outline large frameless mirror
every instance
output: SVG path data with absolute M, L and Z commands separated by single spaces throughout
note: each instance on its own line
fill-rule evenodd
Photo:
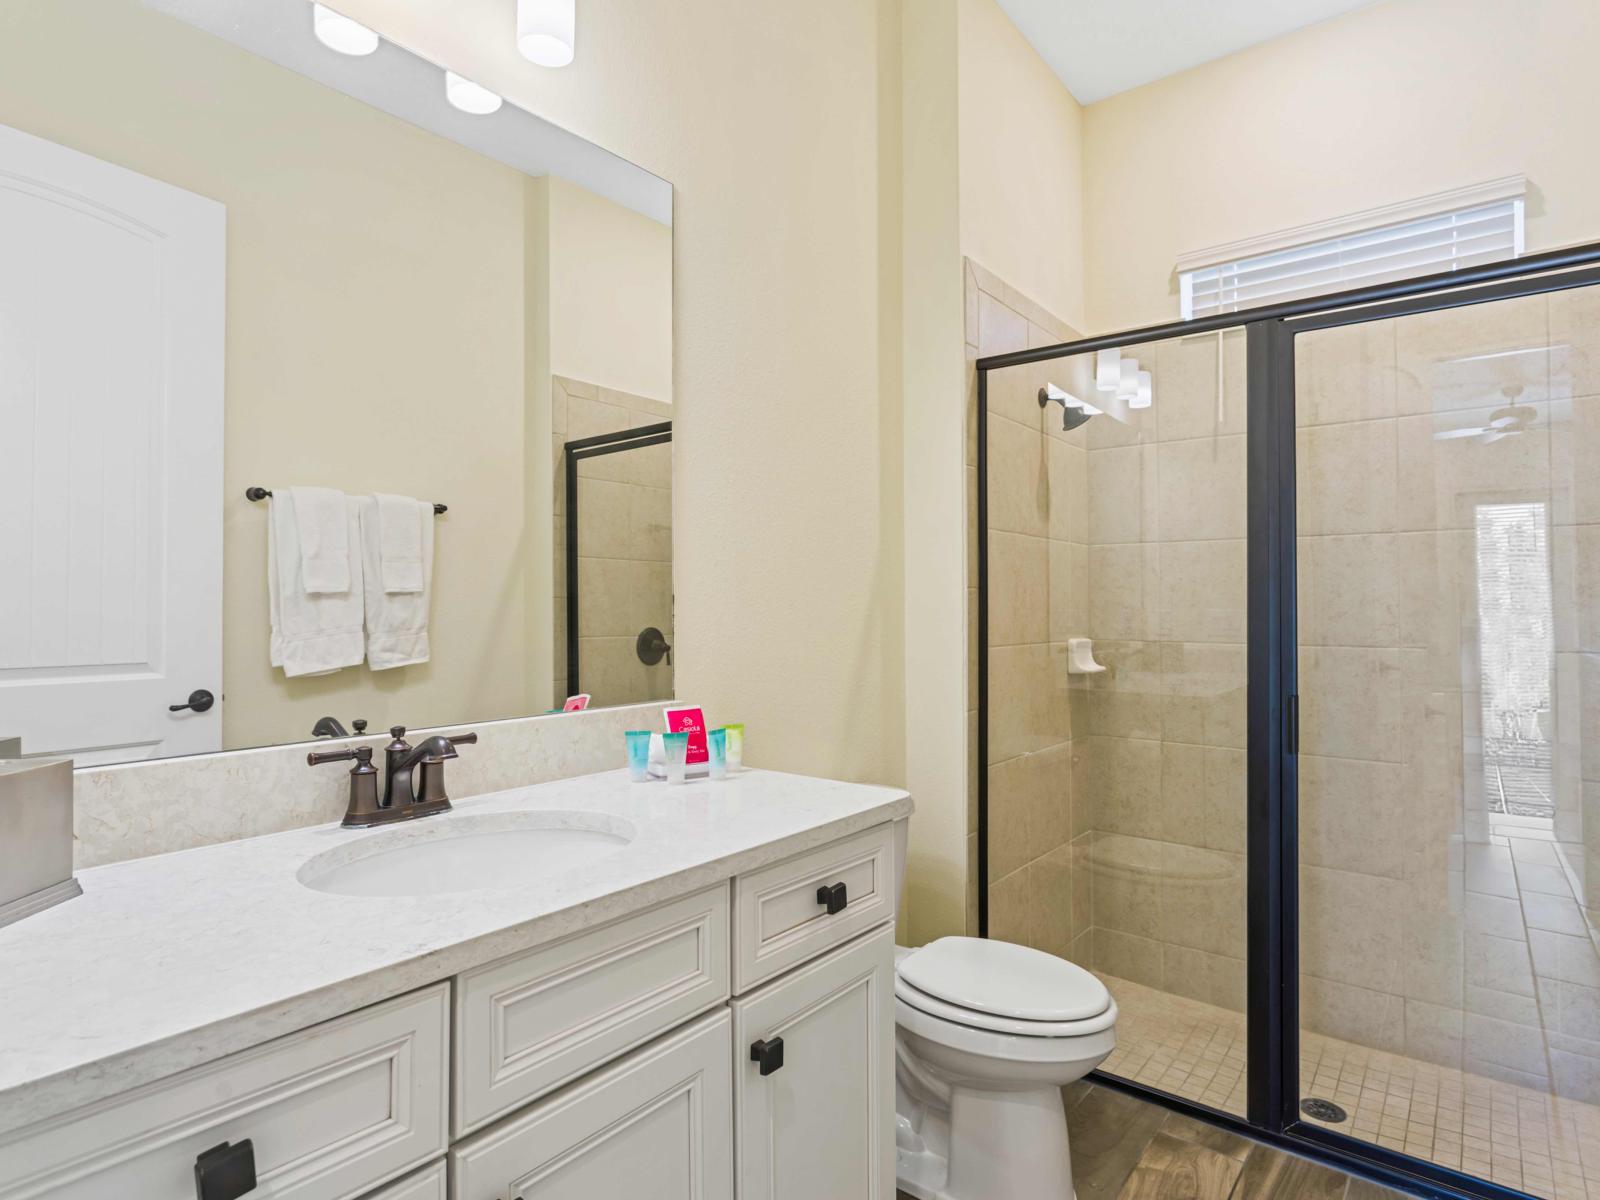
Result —
M 0 741 L 20 737 L 22 754 L 73 754 L 82 765 L 295 741 L 357 728 L 481 721 L 559 710 L 568 696 L 569 660 L 582 660 L 582 687 L 595 707 L 671 695 L 671 575 L 672 185 L 341 17 L 303 0 L 13 0 L 0 14 Z M 642 427 L 665 433 L 649 450 L 584 468 L 582 558 L 567 572 L 566 444 Z

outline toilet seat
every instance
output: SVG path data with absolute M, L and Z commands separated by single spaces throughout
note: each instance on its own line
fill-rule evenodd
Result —
M 1110 1027 L 1115 1021 L 1115 1008 L 1106 987 L 1088 971 L 1054 955 L 1002 941 L 948 936 L 896 958 L 896 999 L 927 1015 L 967 1026 L 1015 1036 L 1049 1038 L 1084 1036 Z
M 1116 1018 L 1115 1006 L 1108 999 L 1107 1008 L 1097 1015 L 1074 1021 L 1053 1022 L 1024 1020 L 987 1013 L 953 1004 L 920 991 L 897 974 L 895 985 L 895 998 L 912 1009 L 931 1017 L 991 1032 L 1015 1036 L 1041 1038 L 1057 1038 L 1083 1036 L 1099 1032 L 1114 1025 Z

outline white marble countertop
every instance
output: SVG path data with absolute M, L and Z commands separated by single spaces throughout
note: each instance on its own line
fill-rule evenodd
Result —
M 0 1134 L 378 1001 L 910 813 L 905 791 L 754 770 L 717 782 L 633 784 L 618 770 L 460 800 L 451 814 L 392 828 L 435 829 L 463 815 L 541 810 L 612 814 L 635 826 L 636 838 L 620 851 L 576 869 L 512 886 L 425 897 L 374 898 L 327 894 L 298 883 L 296 871 L 311 856 L 380 832 L 319 826 L 104 866 L 78 873 L 85 894 L 0 931 Z

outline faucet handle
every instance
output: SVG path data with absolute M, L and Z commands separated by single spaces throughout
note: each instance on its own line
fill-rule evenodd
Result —
M 478 735 L 473 731 L 463 733 L 454 735 L 447 735 L 446 739 L 454 745 L 471 744 L 476 744 L 478 740 Z
M 379 799 L 377 783 L 378 771 L 372 764 L 373 750 L 368 744 L 357 747 L 325 752 L 309 752 L 307 758 L 309 765 L 318 765 L 336 761 L 355 760 L 356 764 L 349 773 L 349 797 L 346 813 L 342 823 L 346 827 L 361 827 L 380 823 L 384 816 Z
M 353 770 L 359 770 L 365 767 L 371 769 L 372 749 L 369 745 L 332 751 L 320 752 L 313 751 L 307 754 L 308 765 L 322 765 L 330 762 L 352 760 L 357 760 L 358 766 Z

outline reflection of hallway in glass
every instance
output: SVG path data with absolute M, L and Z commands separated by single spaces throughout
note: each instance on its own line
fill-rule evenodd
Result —
M 1551 681 L 1554 646 L 1554 622 L 1546 503 L 1477 504 L 1475 511 L 1480 677 L 1477 681 L 1481 707 L 1485 801 L 1490 813 L 1551 819 L 1554 815 L 1551 745 Z

